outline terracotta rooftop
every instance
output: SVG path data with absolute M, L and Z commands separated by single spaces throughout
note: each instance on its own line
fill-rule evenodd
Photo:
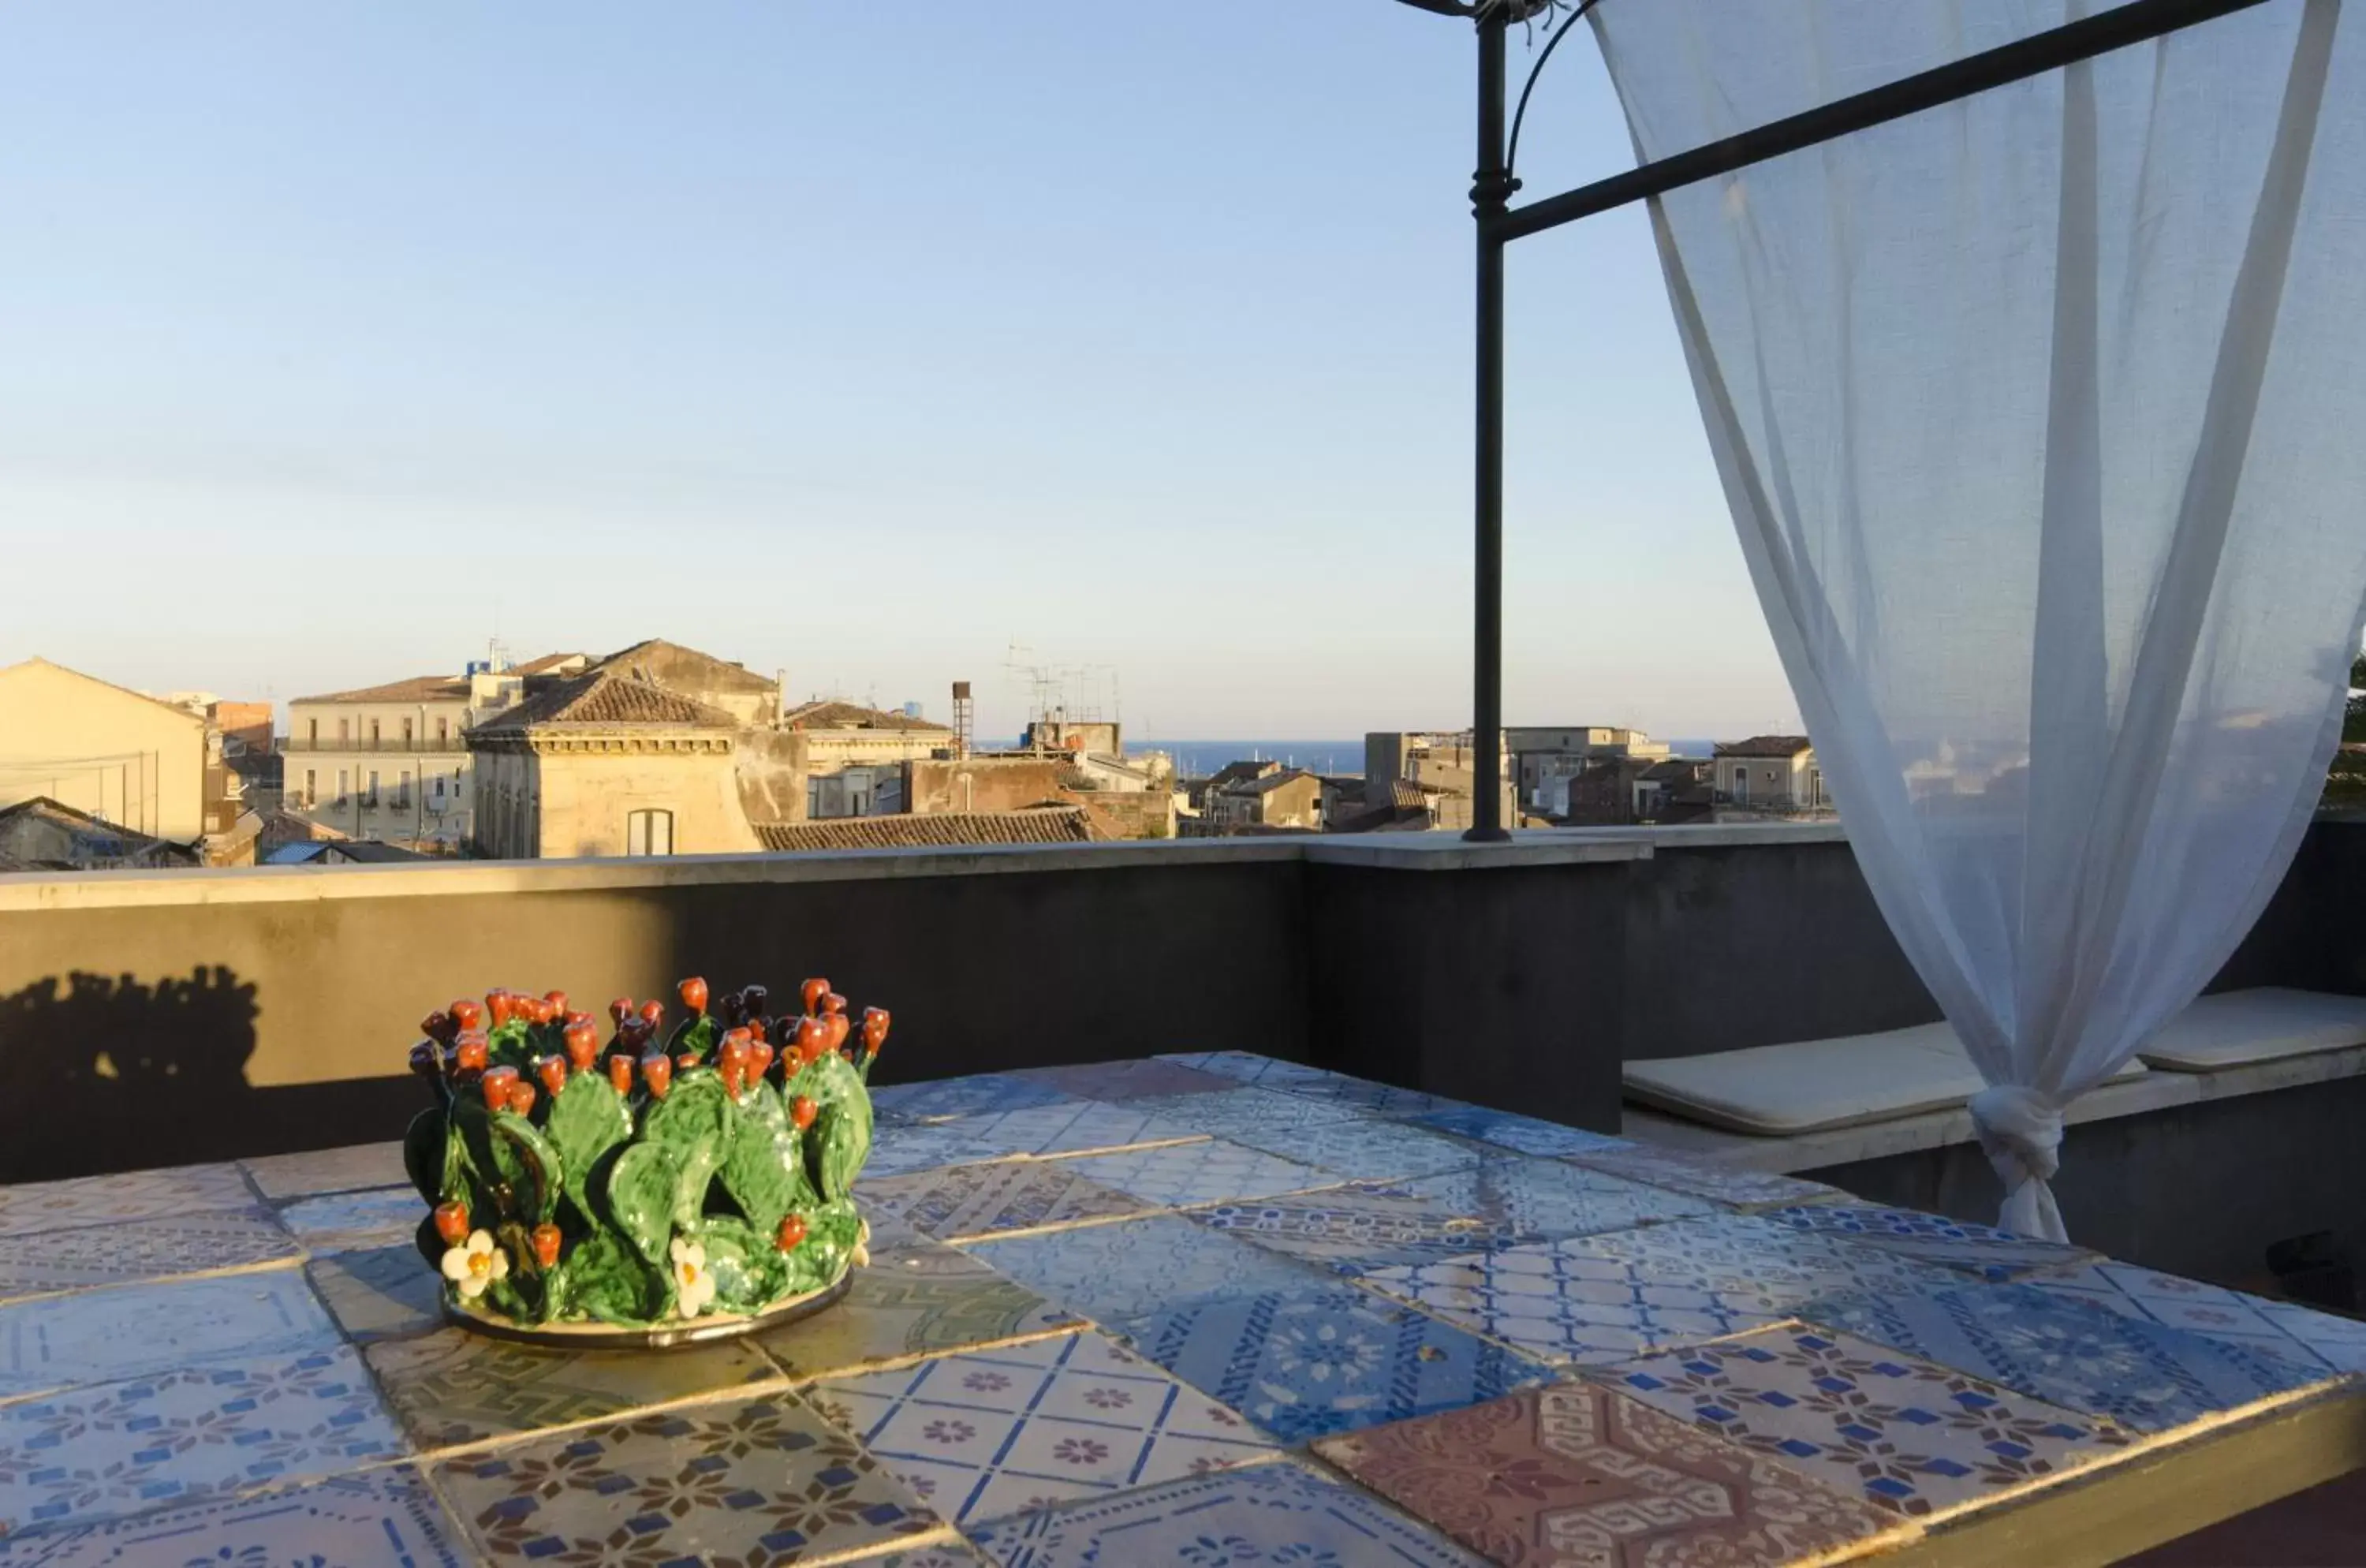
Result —
M 574 660 L 584 660 L 587 656 L 578 653 L 552 653 L 513 667 L 502 673 L 527 676 L 546 673 Z
M 986 813 L 894 814 L 799 823 L 759 823 L 755 828 L 767 851 L 779 852 L 1045 844 L 1091 841 L 1094 836 L 1085 810 L 1069 807 Z
M 1715 749 L 1717 756 L 1736 757 L 1786 758 L 1795 756 L 1812 749 L 1812 741 L 1806 736 L 1763 735 L 1734 742 L 1718 744 Z
M 872 728 L 951 732 L 945 725 L 903 714 L 836 700 L 825 699 L 806 702 L 787 710 L 783 716 L 783 728 L 800 728 L 808 729 Z
M 633 676 L 653 684 L 688 687 L 719 693 L 767 694 L 774 690 L 774 682 L 738 663 L 662 639 L 650 638 L 598 660 L 592 669 Z
M 479 726 L 477 733 L 567 726 L 598 727 L 637 726 L 677 728 L 737 728 L 737 721 L 728 714 L 691 698 L 603 668 L 589 673 L 554 682 Z
M 431 675 L 411 678 L 377 686 L 290 699 L 295 704 L 429 702 L 434 701 L 466 701 L 470 694 L 468 681 L 463 677 Z

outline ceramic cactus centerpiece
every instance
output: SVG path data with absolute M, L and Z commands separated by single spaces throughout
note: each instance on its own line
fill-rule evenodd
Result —
M 727 1337 L 828 1305 L 866 1257 L 867 1228 L 851 1196 L 873 1140 L 867 1077 L 888 1032 L 888 1013 L 868 1008 L 858 1025 L 826 979 L 804 983 L 801 1011 L 770 1017 L 764 987 L 724 994 L 713 1011 L 705 981 L 681 982 L 682 1014 L 667 1032 L 664 1003 L 611 1002 L 606 1031 L 557 990 L 538 997 L 500 990 L 429 1015 L 410 1059 L 437 1101 L 413 1120 L 405 1141 L 406 1168 L 431 1208 L 417 1244 L 442 1277 L 447 1316 L 492 1334 L 567 1342 L 684 1343 Z

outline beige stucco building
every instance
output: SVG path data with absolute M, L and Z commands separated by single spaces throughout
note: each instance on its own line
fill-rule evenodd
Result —
M 39 797 L 157 839 L 187 843 L 207 833 L 208 726 L 202 716 L 38 658 L 0 670 L 0 807 Z
M 607 663 L 585 674 L 546 683 L 516 706 L 477 726 L 468 734 L 476 784 L 475 843 L 485 855 L 515 859 L 755 852 L 763 847 L 740 804 L 734 767 L 739 724 L 735 714 L 625 674 Z
M 466 734 L 474 726 L 521 701 L 531 678 L 581 670 L 588 660 L 580 654 L 558 654 L 524 664 L 474 668 L 460 676 L 422 676 L 374 687 L 295 699 L 289 705 L 289 728 L 283 757 L 283 807 L 356 840 L 457 847 L 472 836 L 476 793 Z
M 1820 812 L 1830 808 L 1820 768 L 1817 765 L 1811 741 L 1805 736 L 1768 735 L 1716 746 L 1714 762 L 1715 800 L 1721 815 L 1730 812 L 1786 815 Z

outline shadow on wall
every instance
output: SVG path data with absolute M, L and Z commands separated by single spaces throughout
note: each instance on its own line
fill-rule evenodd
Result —
M 0 1000 L 0 1184 L 315 1148 L 398 1136 L 419 1092 L 408 1077 L 260 1089 L 249 1086 L 245 1067 L 256 1045 L 257 987 L 222 965 L 152 981 L 81 972 L 46 977 Z

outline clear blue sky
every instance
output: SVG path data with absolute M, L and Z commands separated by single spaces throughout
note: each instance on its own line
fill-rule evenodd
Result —
M 521 655 L 670 636 L 817 688 L 942 707 L 949 680 L 972 679 L 990 733 L 1016 728 L 1027 693 L 1002 667 L 1014 637 L 1048 662 L 1118 668 L 1130 730 L 1172 737 L 1321 737 L 1468 720 L 1470 42 L 1465 26 L 1378 0 L 1205 0 L 1160 6 L 560 3 L 80 0 L 0 7 L 0 516 L 12 582 L 0 663 L 36 652 L 126 683 L 286 697 L 457 665 L 494 630 Z M 1625 722 L 1679 737 L 1766 729 L 1794 716 L 1717 491 L 1643 224 L 1630 212 L 1514 250 L 1507 707 L 1514 722 Z M 1572 39 L 1540 91 L 1523 162 L 1533 195 L 1625 165 L 1625 135 L 1590 40 Z

